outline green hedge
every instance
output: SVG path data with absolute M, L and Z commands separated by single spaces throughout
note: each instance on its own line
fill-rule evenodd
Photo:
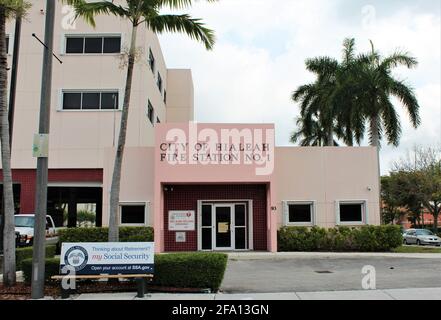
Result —
M 169 287 L 188 288 L 211 288 L 214 292 L 218 290 L 222 282 L 224 275 L 228 258 L 226 254 L 218 253 L 175 253 L 171 254 L 155 255 L 155 266 L 154 285 Z
M 45 278 L 46 282 L 50 281 L 51 276 L 60 274 L 59 273 L 60 263 L 60 259 L 58 258 L 47 258 L 45 264 Z M 31 280 L 32 268 L 32 259 L 27 259 L 22 261 L 22 269 L 25 283 L 30 283 L 32 279 Z
M 104 227 L 96 227 L 94 228 L 69 228 L 60 230 L 59 235 L 60 243 L 67 242 L 108 242 L 108 228 Z M 153 234 L 153 227 L 120 227 L 119 232 L 120 242 L 152 242 L 154 237 Z
M 33 255 L 33 247 L 31 246 L 32 247 L 17 248 L 16 251 L 16 262 L 17 270 L 22 270 L 22 262 L 27 259 L 32 259 Z M 46 258 L 53 258 L 55 255 L 56 250 L 56 246 L 55 245 L 51 245 L 46 247 Z
M 155 268 L 153 285 L 180 288 L 209 288 L 215 291 L 219 289 L 223 279 L 227 262 L 227 255 L 220 253 L 180 253 L 176 254 L 163 254 L 155 255 Z M 49 280 L 51 276 L 59 274 L 59 266 L 60 260 L 58 259 L 46 259 L 45 279 Z M 32 259 L 23 260 L 23 268 L 24 278 L 26 282 L 31 282 Z
M 303 227 L 283 227 L 278 232 L 278 246 L 279 251 L 326 251 L 349 252 L 353 251 L 362 252 L 386 252 L 402 245 L 402 234 L 399 226 L 391 225 L 384 225 L 382 226 L 363 226 L 359 228 L 340 227 L 327 229 L 316 227 L 311 228 Z

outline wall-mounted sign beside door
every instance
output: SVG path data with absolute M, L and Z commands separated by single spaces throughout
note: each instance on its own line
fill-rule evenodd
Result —
M 194 231 L 195 229 L 195 211 L 169 211 L 169 216 L 168 214 L 169 220 L 168 227 L 169 231 Z

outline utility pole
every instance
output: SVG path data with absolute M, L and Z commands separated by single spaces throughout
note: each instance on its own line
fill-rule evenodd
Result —
M 39 299 L 44 297 L 45 253 L 46 214 L 47 208 L 48 159 L 48 154 L 39 154 L 37 161 L 36 203 L 35 229 L 33 248 L 32 279 L 32 286 L 31 297 L 34 299 Z M 52 61 L 55 13 L 55 0 L 46 0 L 46 10 L 44 46 L 40 106 L 39 129 L 40 145 L 44 143 L 40 140 L 45 140 L 47 147 L 50 122 L 51 89 L 52 85 Z

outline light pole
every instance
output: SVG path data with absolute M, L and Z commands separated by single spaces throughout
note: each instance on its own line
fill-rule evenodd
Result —
M 37 165 L 36 200 L 35 229 L 33 248 L 32 279 L 32 284 L 31 297 L 34 299 L 39 299 L 44 297 L 45 266 L 45 244 L 46 222 L 47 200 L 48 164 L 48 154 L 38 154 Z M 51 89 L 52 83 L 52 65 L 53 43 L 55 12 L 55 0 L 46 0 L 46 11 L 44 45 L 41 91 L 39 126 L 39 131 L 40 139 L 47 141 L 49 132 L 50 122 Z

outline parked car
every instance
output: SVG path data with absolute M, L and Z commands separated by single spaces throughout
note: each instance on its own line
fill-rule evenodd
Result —
M 404 236 L 404 243 L 407 244 L 428 245 L 432 245 L 441 246 L 441 238 L 436 235 L 431 231 L 426 229 L 409 229 Z
M 20 238 L 19 245 L 23 247 L 24 246 L 32 246 L 33 244 L 34 234 L 35 214 L 20 214 L 15 216 L 15 230 L 20 234 Z M 58 231 L 51 216 L 46 216 L 46 245 L 58 244 Z

